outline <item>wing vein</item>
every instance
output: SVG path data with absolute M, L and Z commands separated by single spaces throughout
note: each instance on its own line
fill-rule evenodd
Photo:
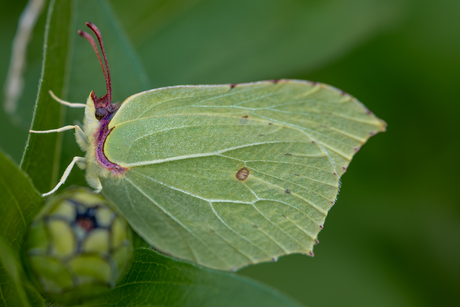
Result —
M 309 204 L 315 209 L 319 212 L 325 215 L 328 213 L 313 203 L 306 199 L 294 192 L 291 192 L 291 195 L 295 195 L 296 196 L 300 199 Z M 252 176 L 252 178 L 263 182 L 268 185 L 278 188 L 281 190 L 285 190 L 284 187 L 279 186 L 279 185 L 268 182 L 256 176 Z M 294 206 L 293 208 L 295 208 Z
M 142 190 L 135 185 L 130 179 L 126 177 L 124 178 L 143 195 L 168 216 L 185 230 L 189 233 L 202 244 L 213 254 L 219 259 L 224 260 L 222 261 L 228 264 L 228 263 L 224 258 L 220 257 L 215 253 L 214 253 L 213 249 L 208 246 L 205 242 L 194 234 L 194 232 L 189 229 L 173 215 L 164 208 Z
M 212 204 L 212 202 L 209 203 L 213 212 L 218 219 L 229 229 L 234 233 L 252 245 L 270 257 L 271 256 L 253 242 L 242 235 L 229 226 L 221 217 L 217 212 Z M 245 256 L 249 259 L 255 263 L 253 259 L 248 256 Z M 237 248 L 232 245 L 232 247 Z

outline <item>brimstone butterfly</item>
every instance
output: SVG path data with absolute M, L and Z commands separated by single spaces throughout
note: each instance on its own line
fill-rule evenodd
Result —
M 145 91 L 129 97 L 119 106 L 112 104 L 110 73 L 99 30 L 92 23 L 86 23 L 98 38 L 105 64 L 105 70 L 95 42 L 89 34 L 79 31 L 94 47 L 106 79 L 108 93 L 99 99 L 92 91 L 86 104 L 72 104 L 56 99 L 66 105 L 85 108 L 84 127 L 70 126 L 44 132 L 52 132 L 75 129 L 77 142 L 86 153 L 85 158 L 75 157 L 53 192 L 64 182 L 74 164 L 86 169 L 86 178 L 89 185 L 110 199 L 138 233 L 157 249 L 175 257 L 192 261 L 208 267 L 226 270 L 236 269 L 249 264 L 272 260 L 282 255 L 293 253 L 313 254 L 312 250 L 327 213 L 336 200 L 340 179 L 355 152 L 373 135 L 385 130 L 385 123 L 376 117 L 352 96 L 325 84 L 296 80 L 281 80 L 239 84 L 184 86 L 169 87 Z

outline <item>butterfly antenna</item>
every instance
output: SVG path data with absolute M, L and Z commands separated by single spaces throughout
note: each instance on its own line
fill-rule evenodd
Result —
M 98 58 L 104 74 L 106 80 L 107 92 L 107 97 L 109 102 L 112 103 L 112 96 L 111 79 L 109 67 L 102 39 L 101 34 L 99 30 L 95 25 L 90 22 L 87 22 L 86 25 L 93 31 L 97 38 L 101 49 L 105 64 L 105 70 L 103 64 L 95 42 L 91 35 L 83 31 L 78 31 L 78 34 L 88 40 L 92 46 Z
M 92 36 L 86 32 L 79 30 L 78 29 L 78 34 L 87 40 L 92 46 L 97 56 L 103 72 L 105 78 L 107 81 L 107 77 L 105 69 L 101 59 L 100 54 L 97 48 L 97 46 Z

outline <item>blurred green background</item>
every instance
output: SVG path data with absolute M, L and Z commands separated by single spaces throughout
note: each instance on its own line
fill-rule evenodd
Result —
M 114 98 L 119 101 L 141 90 L 168 85 L 230 83 L 282 78 L 298 78 L 327 83 L 351 93 L 388 124 L 387 132 L 373 137 L 357 155 L 342 180 L 342 186 L 338 201 L 329 214 L 313 258 L 301 255 L 284 256 L 275 263 L 259 264 L 237 272 L 273 286 L 308 306 L 460 306 L 460 209 L 457 195 L 460 169 L 456 157 L 459 151 L 460 77 L 460 1 L 454 0 L 303 0 L 198 0 L 182 1 L 176 0 L 106 1 L 73 0 L 69 34 L 68 72 L 64 81 L 63 98 L 84 103 L 91 89 L 99 95 L 105 94 L 103 77 L 96 58 L 85 41 L 76 35 L 76 29 L 84 29 L 84 21 L 92 21 L 102 30 L 114 82 Z M 7 114 L 2 106 L 0 113 L 0 147 L 20 163 L 32 116 L 40 75 L 47 4 L 45 4 L 28 46 L 25 86 L 13 114 Z M 11 45 L 17 28 L 19 16 L 28 2 L 0 0 L 0 83 L 5 84 L 11 55 Z M 70 132 L 65 134 L 61 164 L 68 164 L 72 156 L 81 154 Z M 66 125 L 83 117 L 81 110 L 69 110 L 66 115 Z M 76 170 L 69 181 L 84 184 L 82 173 Z

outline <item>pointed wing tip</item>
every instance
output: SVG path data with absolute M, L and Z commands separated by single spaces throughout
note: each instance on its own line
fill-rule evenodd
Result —
M 387 123 L 384 121 L 380 119 L 379 119 L 381 126 L 381 130 L 378 132 L 385 132 L 387 127 Z

